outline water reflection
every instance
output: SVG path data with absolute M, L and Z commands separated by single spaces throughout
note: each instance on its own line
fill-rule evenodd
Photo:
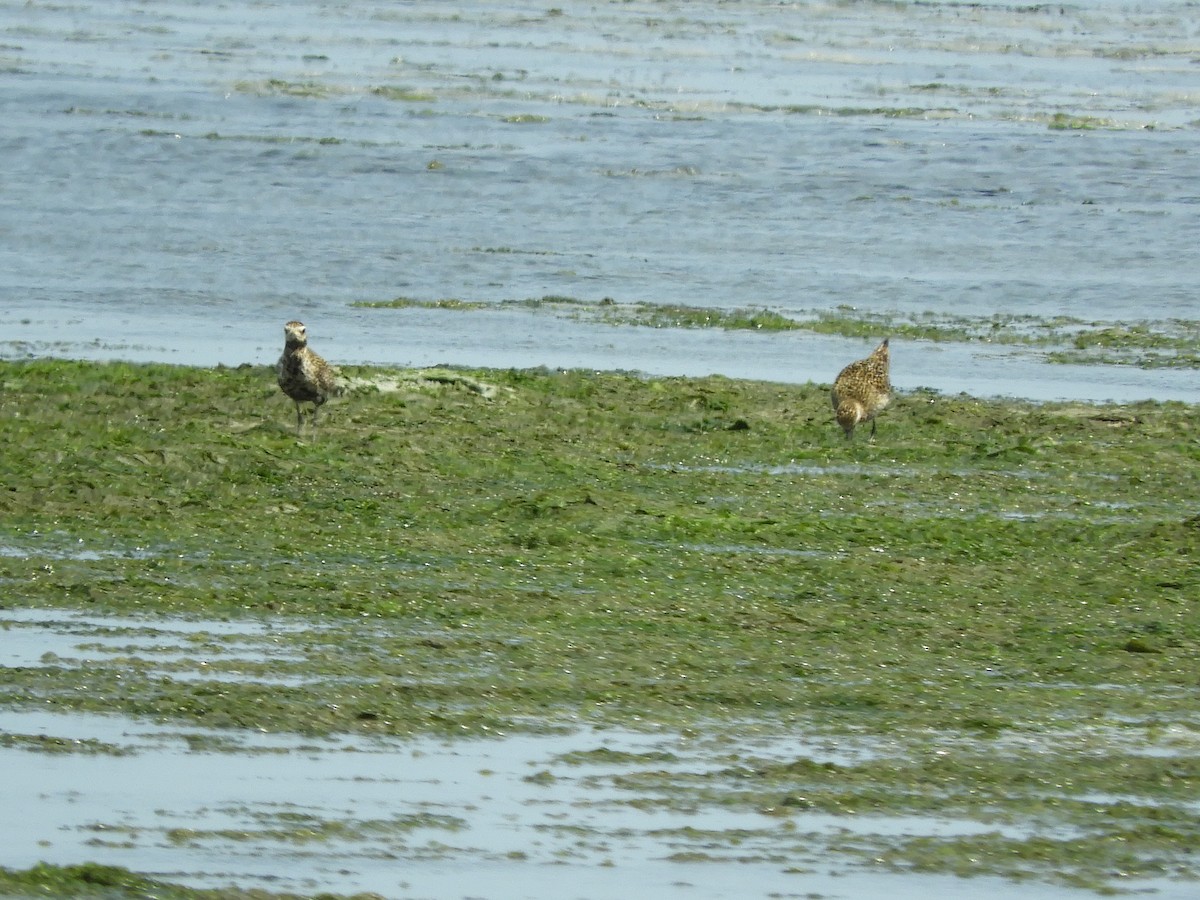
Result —
M 212 729 L 119 716 L 26 709 L 0 710 L 0 763 L 6 774 L 6 801 L 24 813 L 0 820 L 1 865 L 22 868 L 38 862 L 102 862 L 199 886 L 253 886 L 304 893 L 374 891 L 386 897 L 429 896 L 558 897 L 567 878 L 582 897 L 626 896 L 632 884 L 666 898 L 785 896 L 801 893 L 916 896 L 930 890 L 990 898 L 1027 897 L 1027 886 L 984 878 L 965 880 L 865 870 L 862 849 L 909 837 L 1070 838 L 1071 828 L 1051 820 L 980 821 L 926 814 L 831 814 L 782 792 L 774 806 L 745 802 L 746 772 L 826 766 L 838 771 L 930 753 L 968 755 L 982 751 L 968 736 L 799 732 L 758 722 L 723 722 L 682 732 L 643 721 L 628 729 L 561 721 L 551 731 L 466 738 L 290 735 L 234 729 Z M 286 683 L 287 671 L 318 680 L 288 648 L 319 642 L 320 624 L 286 621 L 113 617 L 68 611 L 8 609 L 0 612 L 6 665 L 24 667 L 100 666 L 158 679 L 219 678 L 266 685 Z M 1190 754 L 1196 732 L 1183 726 L 1148 730 L 1132 723 L 1043 734 L 1020 731 L 984 739 L 988 751 L 1037 757 L 1053 752 Z M 1166 899 L 1187 894 L 1170 884 L 1149 883 Z M 1039 897 L 1070 897 L 1071 891 L 1039 884 Z
M 637 768 L 641 758 L 656 771 L 712 765 L 732 752 L 675 734 L 582 730 L 565 735 L 513 736 L 454 742 L 432 739 L 401 741 L 340 737 L 317 739 L 161 727 L 120 717 L 4 712 L 0 724 L 7 733 L 88 740 L 121 749 L 122 753 L 50 753 L 0 747 L 0 759 L 9 780 L 8 802 L 25 812 L 0 824 L 5 866 L 92 861 L 125 866 L 194 885 L 260 887 L 304 893 L 374 891 L 386 897 L 477 895 L 500 898 L 565 896 L 562 885 L 569 882 L 580 897 L 624 897 L 632 885 L 664 898 L 766 897 L 813 891 L 864 896 L 880 891 L 915 899 L 922 891 L 950 889 L 956 896 L 1021 897 L 1025 889 L 994 880 L 865 874 L 827 854 L 826 843 L 859 835 L 972 834 L 996 832 L 998 827 L 952 820 L 810 814 L 780 818 L 719 807 L 679 809 L 662 800 L 631 804 L 629 792 L 614 786 L 613 776 Z M 769 749 L 758 742 L 757 754 L 821 754 L 820 746 L 778 738 Z M 1039 897 L 1069 897 L 1071 892 L 1042 888 Z

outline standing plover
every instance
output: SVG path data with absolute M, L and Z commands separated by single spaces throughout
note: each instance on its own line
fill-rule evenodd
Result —
M 860 422 L 871 420 L 871 438 L 875 436 L 876 429 L 875 416 L 887 406 L 891 398 L 889 340 L 885 339 L 868 357 L 849 364 L 837 375 L 831 394 L 832 404 L 835 410 L 838 423 L 843 429 L 847 439 L 852 438 L 855 427 Z
M 292 320 L 285 325 L 285 348 L 277 364 L 277 380 L 282 391 L 295 402 L 297 414 L 297 435 L 301 433 L 303 421 L 301 404 L 310 401 L 313 405 L 311 423 L 315 431 L 318 408 L 327 401 L 329 396 L 341 393 L 337 370 L 326 362 L 323 358 L 308 347 L 306 326 L 300 322 Z

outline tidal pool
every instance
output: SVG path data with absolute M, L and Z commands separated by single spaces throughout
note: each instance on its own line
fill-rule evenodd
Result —
M 1026 898 L 1030 885 L 986 875 L 964 878 L 878 865 L 892 848 L 915 841 L 1054 841 L 1081 838 L 1084 828 L 1050 817 L 974 817 L 950 808 L 913 813 L 832 812 L 783 784 L 809 776 L 850 778 L 857 768 L 988 752 L 1032 757 L 1060 751 L 1157 754 L 1165 765 L 1196 754 L 1198 733 L 1183 725 L 1157 730 L 1092 727 L 1052 737 L 1018 733 L 984 741 L 991 751 L 961 735 L 792 732 L 749 721 L 680 729 L 643 721 L 631 728 L 599 727 L 570 719 L 531 725 L 534 732 L 467 737 L 303 736 L 238 729 L 211 729 L 129 716 L 40 710 L 26 706 L 0 710 L 0 758 L 8 808 L 22 812 L 0 820 L 0 865 L 16 870 L 40 863 L 114 865 L 183 885 L 253 887 L 304 894 L 373 892 L 385 898 L 480 896 L 504 900 L 532 897 L 624 898 L 631 889 L 663 898 L 927 896 Z M 205 676 L 210 660 L 232 659 L 230 678 L 277 683 L 251 664 L 264 659 L 290 660 L 289 644 L 302 645 L 329 626 L 270 620 L 209 620 L 9 609 L 0 614 L 6 666 L 65 666 L 104 663 L 163 680 Z M 1140 879 L 1131 886 L 1165 899 L 1191 897 L 1192 888 L 1162 879 Z M 1066 799 L 1095 806 L 1154 803 L 1143 798 L 1095 793 Z M 1080 889 L 1038 883 L 1039 898 L 1081 897 Z M 971 875 L 969 857 L 955 871 Z M 199 639 L 209 656 L 192 652 Z
M 468 740 L 301 739 L 250 733 L 211 733 L 108 716 L 5 711 L 0 719 L 4 733 L 99 742 L 117 752 L 48 752 L 11 745 L 0 749 L 8 806 L 22 815 L 4 817 L 0 832 L 4 866 L 21 869 L 40 861 L 68 864 L 86 861 L 122 866 L 170 881 L 197 886 L 235 885 L 301 893 L 371 891 L 388 898 L 478 896 L 507 900 L 528 897 L 621 898 L 631 890 L 666 898 L 925 896 L 932 892 L 960 897 L 1029 897 L 1030 886 L 994 879 L 869 872 L 845 845 L 891 837 L 1020 834 L 1022 830 L 946 819 L 897 816 L 772 815 L 721 808 L 674 808 L 664 796 L 637 796 L 613 783 L 615 777 L 646 768 L 682 772 L 722 765 L 739 747 L 672 733 L 582 729 L 561 734 L 507 736 Z M 838 759 L 847 756 L 836 746 L 779 736 L 752 741 L 755 757 L 808 755 Z M 1155 881 L 1155 897 L 1183 899 L 1191 890 Z M 1040 884 L 1036 897 L 1069 899 L 1080 892 Z
M 256 680 L 278 683 L 295 683 L 301 676 L 288 676 L 261 671 L 268 662 L 277 670 L 288 662 L 303 661 L 303 657 L 281 646 L 279 635 L 311 629 L 288 622 L 272 621 L 260 623 L 178 619 L 154 621 L 132 617 L 102 616 L 58 610 L 9 610 L 0 610 L 0 627 L 3 631 L 6 666 L 34 666 L 133 665 L 175 678 L 207 678 L 211 679 L 247 677 L 247 669 L 253 670 Z

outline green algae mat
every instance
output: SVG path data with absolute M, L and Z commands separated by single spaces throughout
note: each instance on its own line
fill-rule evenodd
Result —
M 346 370 L 355 389 L 322 408 L 320 430 L 297 436 L 293 409 L 265 366 L 211 369 L 40 360 L 0 363 L 0 566 L 5 608 L 286 623 L 260 658 L 231 660 L 219 678 L 174 680 L 133 650 L 120 660 L 0 668 L 0 710 L 102 711 L 205 727 L 306 734 L 465 735 L 610 724 L 729 736 L 764 730 L 846 740 L 877 751 L 838 761 L 741 759 L 721 769 L 685 775 L 646 764 L 628 773 L 626 786 L 686 806 L 715 805 L 801 820 L 805 813 L 933 815 L 994 826 L 995 830 L 842 848 L 886 869 L 1033 877 L 1107 891 L 1129 878 L 1200 879 L 1200 434 L 1196 407 L 1174 403 L 1123 405 L 1037 404 L 925 393 L 902 394 L 880 418 L 877 440 L 847 442 L 833 421 L 827 387 L 570 371 Z M 0 893 L 18 894 L 76 871 L 48 868 L 0 877 Z

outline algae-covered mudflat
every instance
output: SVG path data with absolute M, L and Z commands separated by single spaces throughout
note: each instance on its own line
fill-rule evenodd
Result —
M 324 407 L 320 432 L 297 438 L 292 410 L 264 366 L 216 369 L 43 360 L 0 364 L 3 433 L 0 552 L 5 638 L 11 648 L 31 616 L 86 616 L 112 625 L 15 659 L 0 671 L 0 704 L 12 720 L 28 713 L 114 714 L 206 734 L 203 749 L 237 755 L 239 735 L 441 740 L 564 733 L 576 728 L 674 734 L 706 744 L 702 758 L 656 749 L 595 749 L 561 755 L 531 783 L 591 779 L 604 803 L 702 818 L 662 836 L 679 864 L 742 858 L 796 872 L 836 863 L 868 870 L 1029 879 L 1100 890 L 1199 881 L 1200 727 L 1196 701 L 1200 680 L 1200 445 L 1195 407 L 1183 404 L 1093 405 L 1035 404 L 918 392 L 901 395 L 880 419 L 878 440 L 846 442 L 832 421 L 826 386 L 552 370 L 348 370 L 357 389 Z M 148 888 L 131 874 L 48 868 L 0 879 L 10 895 L 62 878 L 101 896 L 126 896 Z M 109 742 L 55 742 L 7 727 L 4 746 L 56 753 L 120 754 Z M 875 817 L 954 822 L 924 834 L 861 825 Z M 837 751 L 777 752 L 780 735 Z M 205 623 L 167 640 L 168 622 Z M 851 829 L 816 835 L 831 816 Z

